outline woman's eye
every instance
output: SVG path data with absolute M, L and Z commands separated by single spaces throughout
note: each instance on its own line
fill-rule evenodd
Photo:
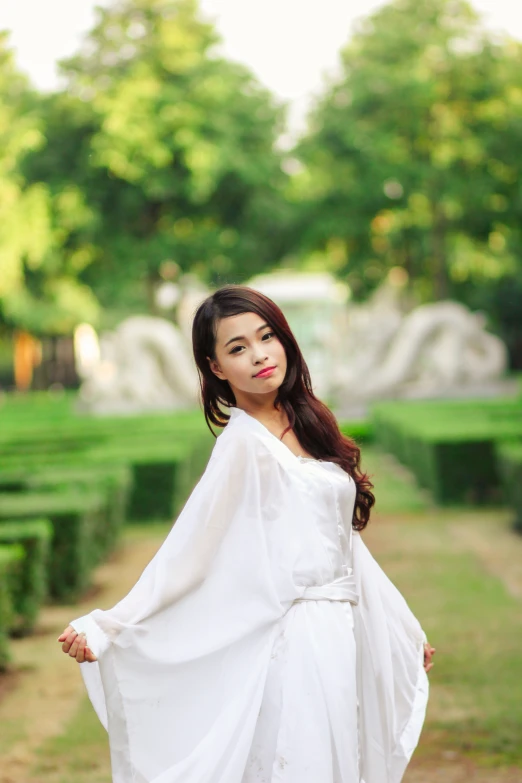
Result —
M 234 354 L 239 352 L 243 346 L 238 345 L 233 348 L 230 352 L 230 354 Z M 275 336 L 275 332 L 268 332 L 263 335 L 262 340 L 265 340 L 265 338 L 270 338 Z

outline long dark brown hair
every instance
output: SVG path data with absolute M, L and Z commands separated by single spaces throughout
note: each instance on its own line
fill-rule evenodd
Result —
M 296 340 L 282 311 L 270 298 L 249 287 L 237 285 L 228 285 L 220 288 L 202 302 L 197 309 L 192 326 L 192 338 L 194 357 L 199 373 L 201 399 L 207 424 L 215 437 L 211 424 L 223 429 L 230 417 L 220 406 L 229 407 L 236 404 L 234 395 L 227 381 L 219 379 L 211 370 L 207 357 L 216 360 L 215 349 L 218 323 L 221 319 L 249 312 L 257 313 L 270 327 L 283 345 L 287 360 L 287 371 L 283 382 L 278 390 L 275 405 L 278 409 L 282 406 L 301 446 L 315 458 L 337 463 L 354 479 L 357 491 L 352 524 L 354 529 L 361 530 L 366 527 L 375 498 L 371 491 L 374 486 L 367 475 L 360 470 L 360 449 L 354 440 L 341 433 L 335 417 L 328 407 L 314 395 L 309 371 Z

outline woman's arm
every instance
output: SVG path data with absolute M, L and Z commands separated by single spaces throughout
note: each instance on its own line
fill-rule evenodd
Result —
M 59 637 L 63 651 L 80 662 L 97 660 L 123 631 L 137 626 L 167 606 L 183 599 L 202 584 L 211 568 L 222 541 L 239 509 L 245 509 L 249 494 L 253 502 L 255 494 L 260 495 L 258 484 L 270 460 L 275 461 L 263 444 L 246 437 L 246 433 L 236 431 L 225 436 L 224 432 L 217 440 L 205 472 L 191 494 L 165 541 L 128 594 L 110 610 L 97 609 L 72 621 Z

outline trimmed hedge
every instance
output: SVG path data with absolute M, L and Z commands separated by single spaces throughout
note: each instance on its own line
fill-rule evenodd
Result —
M 362 420 L 342 420 L 338 422 L 340 431 L 345 435 L 353 439 L 358 445 L 372 442 L 374 438 L 373 423 L 368 420 L 364 419 Z
M 16 635 L 23 635 L 33 630 L 40 608 L 47 595 L 48 589 L 49 553 L 53 531 L 51 523 L 44 519 L 36 519 L 26 521 L 0 522 L 0 545 L 13 544 L 18 544 L 24 549 L 25 555 L 24 563 L 19 579 L 14 587 L 13 598 L 14 619 L 12 625 L 12 632 Z
M 431 491 L 438 504 L 497 503 L 503 501 L 503 490 L 496 456 L 495 443 L 502 438 L 517 436 L 522 437 L 522 401 L 509 398 L 488 400 L 452 400 L 440 402 L 399 401 L 375 404 L 371 412 L 376 442 L 384 450 L 390 452 L 411 469 L 421 485 Z
M 139 439 L 124 445 L 117 441 L 92 450 L 89 454 L 89 459 L 96 464 L 117 465 L 130 465 L 132 470 L 132 480 L 127 509 L 127 519 L 131 521 L 153 519 L 170 519 L 175 501 L 177 486 L 177 473 L 189 450 L 186 444 L 160 441 L 155 443 Z
M 132 485 L 127 510 L 128 521 L 165 520 L 172 519 L 185 501 L 188 494 L 199 478 L 201 471 L 209 457 L 214 441 L 210 433 L 201 434 L 190 431 L 180 432 L 177 439 L 156 437 L 152 442 L 143 438 L 131 438 L 126 442 L 119 441 L 91 450 L 88 458 L 98 464 L 130 464 L 132 468 Z
M 21 569 L 25 554 L 23 548 L 17 544 L 8 546 L 0 546 L 0 671 L 5 670 L 11 658 L 9 650 L 9 634 L 11 630 L 13 621 L 13 598 L 14 586 L 20 577 Z
M 104 516 L 106 500 L 102 494 L 74 492 L 63 493 L 57 492 L 40 493 L 0 494 L 0 519 L 12 521 L 42 516 L 50 520 L 53 527 L 53 535 L 49 566 L 49 586 L 51 597 L 66 601 L 73 601 L 79 598 L 89 585 L 92 570 L 97 561 L 96 535 L 102 524 L 100 517 Z
M 508 441 L 496 443 L 496 453 L 499 466 L 499 470 L 503 484 L 506 498 L 515 511 L 514 527 L 518 532 L 522 533 L 522 442 L 516 442 Z
M 100 562 L 113 551 L 126 518 L 127 507 L 132 483 L 132 471 L 128 465 L 109 465 L 105 466 L 87 465 L 78 466 L 74 465 L 66 465 L 35 468 L 25 480 L 23 488 L 38 491 L 47 491 L 51 490 L 69 493 L 73 491 L 103 495 L 105 499 L 105 513 L 99 517 L 100 525 L 94 536 L 95 555 L 95 562 Z
M 170 449 L 162 454 L 142 454 L 133 465 L 134 483 L 128 509 L 129 521 L 153 519 L 171 520 L 177 515 L 200 476 L 208 460 L 213 444 L 208 438 L 189 448 L 186 445 L 178 450 L 176 454 Z M 167 456 L 170 450 L 171 456 Z
M 128 440 L 132 441 L 138 438 L 147 438 L 152 441 L 176 438 L 180 434 L 202 433 L 208 431 L 201 412 L 194 410 L 167 413 L 160 413 L 147 415 L 103 417 L 80 415 L 61 416 L 56 420 L 50 418 L 34 419 L 29 414 L 21 418 L 2 415 L 3 411 L 0 404 L 0 443 L 2 451 L 19 452 L 43 449 L 45 452 L 48 444 L 56 443 L 73 451 L 109 441 Z
M 0 459 L 0 491 L 19 491 L 29 485 L 35 487 L 46 480 L 37 478 L 55 470 L 55 477 L 62 468 L 66 458 L 68 467 L 64 474 L 74 472 L 79 475 L 84 471 L 87 476 L 100 471 L 122 470 L 125 466 L 130 466 L 132 473 L 132 481 L 127 483 L 128 498 L 127 518 L 131 520 L 158 519 L 171 519 L 175 514 L 198 479 L 207 461 L 214 442 L 212 435 L 200 426 L 194 429 L 193 422 L 176 422 L 177 430 L 174 434 L 164 427 L 162 432 L 141 431 L 137 434 L 130 430 L 127 422 L 127 432 L 111 439 L 95 438 L 91 447 L 82 452 L 60 453 L 57 448 L 50 449 L 45 455 L 41 449 L 30 452 L 30 440 L 18 454 L 13 453 L 6 459 Z M 121 486 L 115 493 L 122 500 Z M 31 481 L 26 479 L 31 474 Z

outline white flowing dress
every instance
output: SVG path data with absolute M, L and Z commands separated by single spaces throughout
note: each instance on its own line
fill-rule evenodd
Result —
M 206 469 L 167 538 L 130 593 L 109 611 L 95 610 L 71 623 L 76 630 L 84 632 L 99 662 L 80 665 L 88 693 L 102 723 L 109 730 L 113 783 L 399 783 L 419 739 L 428 697 L 428 681 L 422 665 L 425 634 L 400 593 L 382 571 L 351 524 L 357 487 L 349 475 L 334 463 L 297 457 L 262 424 L 240 409 L 232 407 L 230 422 L 218 437 Z

